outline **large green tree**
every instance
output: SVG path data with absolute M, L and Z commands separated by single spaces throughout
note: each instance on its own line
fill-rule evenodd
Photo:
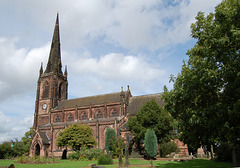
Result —
M 95 144 L 96 146 L 96 142 L 93 136 L 93 131 L 91 130 L 90 126 L 82 124 L 74 123 L 76 124 L 71 125 L 60 132 L 58 137 L 57 140 L 57 145 L 60 146 L 69 146 L 73 148 L 75 150 L 80 150 L 81 147 L 87 147 L 89 148 L 94 146 Z
M 185 143 L 197 147 L 201 145 L 207 145 L 209 146 L 217 141 L 230 143 L 235 146 L 239 146 L 240 130 L 240 112 L 240 52 L 240 4 L 239 0 L 225 0 L 215 8 L 215 13 L 211 13 L 206 16 L 203 12 L 199 12 L 196 18 L 196 23 L 192 24 L 192 37 L 197 40 L 195 46 L 187 52 L 189 59 L 187 63 L 182 66 L 182 71 L 175 79 L 171 78 L 174 82 L 174 86 L 173 90 L 169 91 L 165 88 L 165 92 L 163 96 L 165 103 L 165 108 L 179 121 L 181 136 Z
M 144 104 L 138 112 L 137 111 L 136 117 L 130 117 L 128 122 L 127 125 L 128 129 L 134 134 L 134 140 L 141 153 L 142 148 L 141 147 L 141 143 L 143 142 L 145 134 L 148 128 L 149 129 L 153 129 L 157 137 L 159 143 L 166 142 L 164 141 L 169 141 L 171 138 L 171 132 L 173 129 L 173 120 L 170 114 L 167 112 L 162 108 L 160 108 L 156 101 L 153 99 Z

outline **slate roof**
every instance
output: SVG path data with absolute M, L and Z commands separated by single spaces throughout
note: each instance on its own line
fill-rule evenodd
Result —
M 121 93 L 123 92 L 115 92 L 117 93 L 112 93 L 108 94 L 100 95 L 93 96 L 80 98 L 74 99 L 65 100 L 61 101 L 57 107 L 55 107 L 55 110 L 63 109 L 68 108 L 75 108 L 76 106 L 78 107 L 89 106 L 90 104 L 93 105 L 98 105 L 102 104 L 109 103 L 121 102 Z M 123 94 L 126 95 L 127 91 L 124 91 Z
M 41 137 L 44 144 L 50 144 L 50 140 L 47 134 L 45 133 L 47 132 L 39 132 L 40 137 Z
M 136 116 L 137 113 L 140 109 L 146 102 L 151 100 L 154 99 L 155 99 L 159 106 L 161 107 L 163 105 L 163 101 L 160 99 L 161 93 L 157 93 L 159 94 L 154 94 L 139 96 L 131 97 L 129 101 L 128 114 L 131 116 Z

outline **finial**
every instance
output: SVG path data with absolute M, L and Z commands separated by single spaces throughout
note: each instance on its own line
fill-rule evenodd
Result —
M 68 74 L 67 71 L 67 65 L 65 65 L 65 70 L 64 75 L 66 78 Z
M 121 92 L 123 92 L 123 87 L 121 87 Z
M 41 76 L 43 72 L 43 62 L 41 62 L 41 65 L 39 73 L 40 75 Z
M 130 90 L 129 87 L 129 85 L 127 85 L 128 91 Z

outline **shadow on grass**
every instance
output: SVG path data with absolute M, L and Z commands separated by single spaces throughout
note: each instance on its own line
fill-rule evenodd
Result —
M 158 163 L 156 167 L 159 168 L 232 168 L 232 164 L 228 163 L 217 162 L 204 159 L 195 159 L 197 160 L 193 160 L 178 162 L 171 162 L 163 164 Z

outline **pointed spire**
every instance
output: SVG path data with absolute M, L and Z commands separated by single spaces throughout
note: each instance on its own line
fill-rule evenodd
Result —
M 41 66 L 39 72 L 39 76 L 41 76 L 43 72 L 43 62 L 41 62 Z
M 65 68 L 64 77 L 68 78 L 67 77 L 68 73 L 67 72 L 67 65 L 65 65 Z
M 52 42 L 49 57 L 47 67 L 45 71 L 45 73 L 49 73 L 52 72 L 60 74 L 62 74 L 62 69 L 61 58 L 60 43 L 59 26 L 59 15 L 57 12 L 57 16 L 55 26 Z

